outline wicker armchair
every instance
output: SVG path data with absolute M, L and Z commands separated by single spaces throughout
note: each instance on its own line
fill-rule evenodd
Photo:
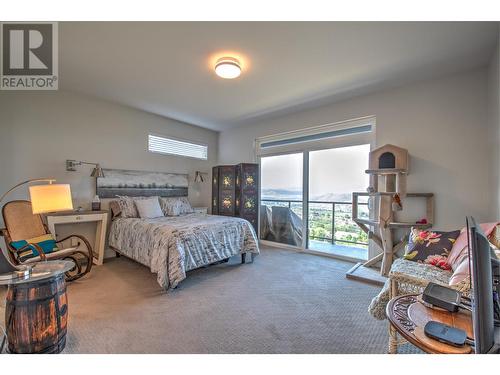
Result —
M 376 319 L 385 319 L 385 311 L 387 303 L 393 298 L 400 295 L 409 294 L 421 294 L 430 281 L 431 282 L 455 289 L 467 296 L 470 294 L 470 280 L 467 279 L 456 285 L 450 287 L 449 282 L 452 275 L 452 271 L 447 271 L 431 265 L 400 259 L 396 259 L 393 264 L 389 273 L 387 281 L 380 293 L 373 299 L 369 307 L 369 311 Z M 396 331 L 389 324 L 389 353 L 396 353 L 398 345 L 404 341 L 398 340 Z
M 441 269 L 432 265 L 425 264 L 401 259 L 396 259 L 391 268 L 386 283 L 378 295 L 374 297 L 368 309 L 370 314 L 375 318 L 381 320 L 386 319 L 386 306 L 391 299 L 397 296 L 407 294 L 421 294 L 430 281 L 448 287 L 452 288 L 460 292 L 465 296 L 470 297 L 471 290 L 470 277 L 455 285 L 449 285 L 450 278 L 452 277 L 452 272 Z M 496 255 L 500 260 L 500 224 L 497 223 L 495 227 L 488 236 L 490 243 L 495 250 Z M 389 353 L 395 353 L 399 344 L 396 332 L 390 326 L 389 331 Z
M 11 261 L 14 265 L 31 264 L 47 260 L 66 259 L 72 260 L 75 264 L 75 267 L 66 273 L 66 281 L 72 281 L 78 279 L 91 271 L 93 260 L 93 254 L 91 245 L 85 237 L 74 234 L 57 241 L 56 244 L 60 244 L 65 241 L 71 238 L 78 238 L 78 246 L 62 248 L 49 253 L 44 253 L 41 247 L 35 244 L 30 244 L 38 250 L 39 255 L 28 259 L 21 263 L 16 256 L 15 253 L 29 247 L 30 243 L 21 249 L 16 250 L 11 246 L 11 242 L 45 235 L 50 233 L 44 224 L 40 215 L 32 213 L 31 201 L 17 200 L 6 203 L 2 210 L 3 217 L 6 228 L 0 230 L 0 235 L 4 236 L 8 250 L 8 254 Z M 86 246 L 86 250 L 79 250 L 82 243 Z
M 408 294 L 421 294 L 430 282 L 432 282 L 457 290 L 466 296 L 470 296 L 471 285 L 469 277 L 458 284 L 454 285 L 448 285 L 453 272 L 442 270 L 435 266 L 413 262 L 402 259 L 398 259 L 393 265 L 389 274 L 389 300 L 399 295 Z M 389 323 L 389 353 L 396 353 L 398 345 L 405 340 L 399 340 L 395 330 Z

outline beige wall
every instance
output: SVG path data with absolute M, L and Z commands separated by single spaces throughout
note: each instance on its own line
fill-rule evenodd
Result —
M 236 163 L 254 160 L 253 142 L 256 137 L 369 115 L 377 116 L 377 144 L 393 143 L 409 149 L 411 156 L 411 172 L 407 184 L 411 191 L 433 191 L 436 195 L 436 228 L 448 229 L 463 226 L 465 215 L 472 214 L 482 221 L 499 217 L 498 199 L 500 182 L 498 146 L 500 142 L 500 124 L 498 120 L 498 88 L 490 83 L 498 81 L 498 59 L 486 70 L 479 70 L 428 81 L 354 98 L 326 106 L 251 124 L 219 134 L 215 132 L 115 104 L 68 92 L 0 92 L 0 193 L 17 182 L 34 177 L 49 176 L 71 184 L 75 207 L 81 205 L 87 208 L 95 190 L 95 181 L 89 176 L 91 167 L 82 167 L 76 172 L 65 172 L 65 159 L 73 159 L 100 162 L 103 167 L 190 173 L 190 199 L 194 205 L 210 206 L 210 184 L 196 185 L 192 182 L 194 170 L 210 172 L 211 166 L 220 163 Z M 147 136 L 149 131 L 172 136 L 206 142 L 209 146 L 209 160 L 205 161 L 147 153 Z M 91 224 L 87 226 L 61 228 L 62 234 L 77 230 L 89 236 L 93 242 Z M 9 199 L 26 198 L 26 188 L 9 195 Z
M 0 194 L 18 182 L 35 177 L 55 177 L 58 182 L 70 183 L 75 207 L 82 206 L 87 209 L 95 193 L 95 179 L 90 177 L 92 166 L 80 166 L 77 172 L 66 172 L 65 167 L 65 159 L 72 159 L 99 162 L 105 168 L 111 168 L 188 173 L 190 178 L 189 198 L 194 206 L 210 206 L 210 183 L 196 184 L 193 181 L 195 170 L 210 172 L 217 159 L 217 132 L 172 120 L 127 107 L 72 93 L 60 91 L 50 92 L 17 92 L 0 92 Z M 209 156 L 208 161 L 149 153 L 147 149 L 147 136 L 150 132 L 207 143 L 209 148 Z M 10 195 L 8 199 L 27 198 L 27 189 L 23 188 Z M 84 231 L 93 240 L 92 229 L 79 227 L 79 231 Z M 76 228 L 62 228 L 73 232 Z
M 492 219 L 491 206 L 494 202 L 494 192 L 490 185 L 491 151 L 488 145 L 487 94 L 487 71 L 483 69 L 383 91 L 265 121 L 258 122 L 235 129 L 222 132 L 219 137 L 219 163 L 231 163 L 254 160 L 253 140 L 257 137 L 375 114 L 377 120 L 376 145 L 391 143 L 408 149 L 411 156 L 410 174 L 408 178 L 408 191 L 421 192 L 434 192 L 436 196 L 436 228 L 451 229 L 465 226 L 465 215 L 473 215 L 482 221 Z
M 491 206 L 492 213 L 495 217 L 500 218 L 500 91 L 500 37 L 500 33 L 497 42 L 496 48 L 491 58 L 488 70 L 488 115 L 491 128 L 490 145 L 492 152 L 492 184 L 496 198 L 494 202 Z

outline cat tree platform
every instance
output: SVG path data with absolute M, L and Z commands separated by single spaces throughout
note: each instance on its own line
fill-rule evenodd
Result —
M 370 175 L 370 185 L 366 192 L 352 192 L 352 220 L 368 235 L 368 239 L 381 249 L 381 253 L 363 263 L 358 263 L 346 273 L 346 277 L 380 285 L 384 283 L 397 253 L 405 247 L 410 228 L 426 229 L 432 226 L 434 215 L 434 193 L 406 193 L 406 177 L 408 173 L 409 158 L 408 151 L 393 145 L 386 145 L 370 152 L 369 161 L 369 168 L 365 172 Z M 397 212 L 403 210 L 403 201 L 409 198 L 425 199 L 426 219 L 425 223 L 397 221 Z M 359 197 L 368 197 L 372 212 L 369 218 L 358 218 L 358 203 Z M 399 242 L 394 245 L 395 231 L 407 230 Z M 380 271 L 373 268 L 381 262 Z

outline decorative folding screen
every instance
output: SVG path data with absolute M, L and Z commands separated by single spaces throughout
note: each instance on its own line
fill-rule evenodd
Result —
M 258 185 L 259 171 L 258 164 L 242 163 L 237 165 L 217 166 L 213 168 L 212 179 L 212 213 L 220 215 L 241 217 L 249 221 L 257 232 L 258 214 Z

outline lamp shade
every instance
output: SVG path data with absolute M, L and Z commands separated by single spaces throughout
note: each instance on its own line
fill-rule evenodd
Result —
M 193 180 L 197 183 L 201 183 L 204 182 L 203 173 L 198 171 L 196 171 L 195 174 L 195 180 Z
M 96 164 L 95 168 L 92 170 L 91 177 L 105 177 L 104 173 L 102 169 L 99 164 Z
M 73 208 L 70 186 L 69 184 L 50 184 L 48 185 L 38 185 L 30 186 L 29 189 L 33 214 L 72 210 Z

